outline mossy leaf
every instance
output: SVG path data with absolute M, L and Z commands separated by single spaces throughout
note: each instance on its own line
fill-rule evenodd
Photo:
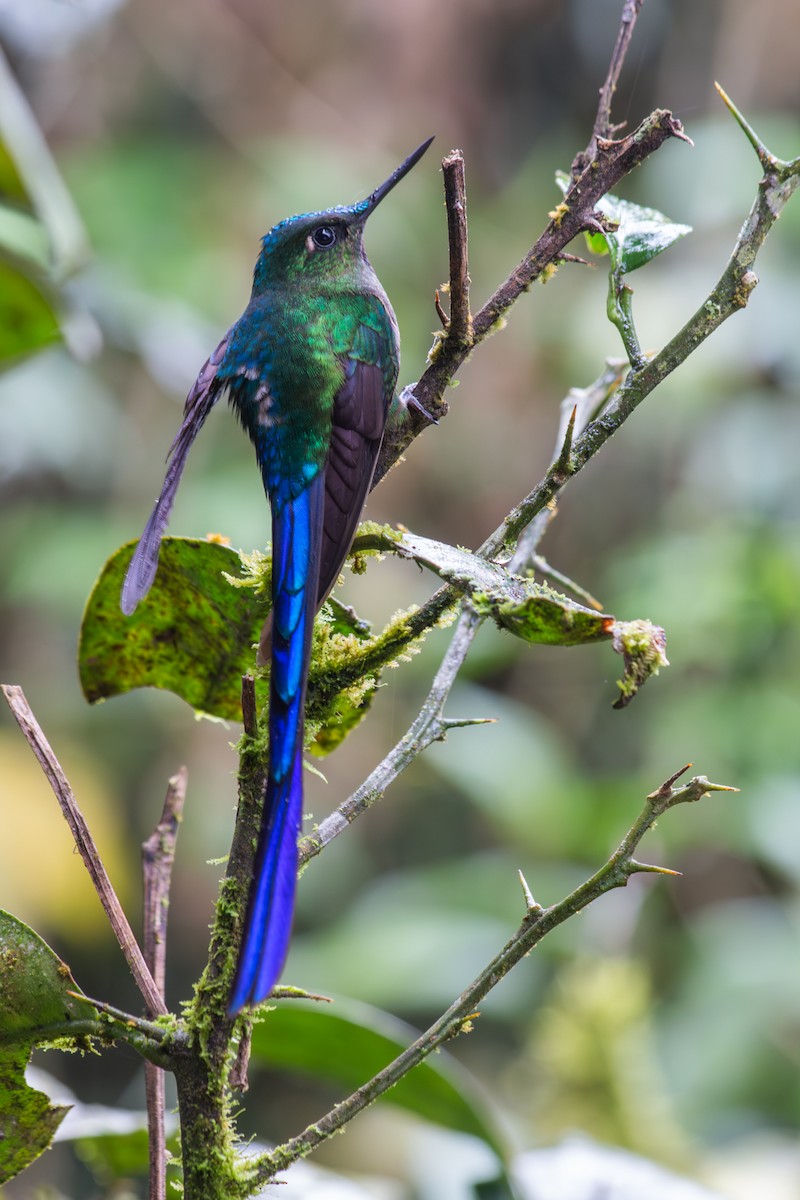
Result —
M 583 606 L 545 585 L 509 573 L 506 568 L 468 551 L 403 531 L 399 538 L 385 539 L 383 549 L 413 559 L 465 593 L 479 612 L 494 619 L 499 625 L 527 642 L 564 645 L 577 645 L 611 638 L 615 618 Z
M 46 1095 L 28 1085 L 24 1074 L 34 1045 L 69 1037 L 69 1023 L 82 1019 L 96 1019 L 98 1015 L 92 1003 L 73 994 L 77 989 L 69 969 L 34 931 L 9 913 L 0 910 L 0 1131 L 0 1184 L 14 1177 L 46 1150 L 68 1109 L 62 1106 L 53 1106 Z
M 92 703 L 147 685 L 172 692 L 202 713 L 233 721 L 241 721 L 241 677 L 255 666 L 254 648 L 268 610 L 270 558 L 265 554 L 242 555 L 219 542 L 169 537 L 162 539 L 158 572 L 153 587 L 131 617 L 124 616 L 119 605 L 122 582 L 134 548 L 131 542 L 109 558 L 89 598 L 82 622 L 79 646 L 79 674 L 84 695 Z M 364 715 L 377 683 L 380 666 L 404 652 L 412 637 L 387 626 L 396 636 L 387 652 L 388 632 L 375 636 L 353 610 L 330 598 L 317 625 L 309 686 L 309 733 L 315 735 L 312 751 L 323 756 L 339 745 Z M 258 701 L 263 706 L 267 696 L 266 681 L 258 680 Z
M 81 627 L 79 646 L 79 675 L 84 694 L 90 703 L 148 685 L 175 693 L 198 711 L 233 721 L 241 720 L 241 676 L 254 667 L 254 650 L 269 605 L 253 586 L 232 586 L 226 575 L 243 584 L 246 578 L 242 561 L 235 550 L 216 542 L 170 537 L 161 542 L 159 568 L 153 587 L 131 617 L 124 616 L 119 606 L 122 584 L 135 543 L 125 545 L 109 558 L 88 600 Z
M 481 614 L 493 618 L 500 627 L 530 643 L 573 646 L 611 639 L 614 650 L 623 656 L 625 667 L 623 679 L 617 684 L 620 692 L 614 708 L 625 707 L 646 681 L 668 663 L 665 652 L 666 640 L 664 630 L 645 620 L 626 622 L 588 608 L 542 584 L 510 573 L 505 567 L 466 550 L 420 537 L 407 531 L 389 535 L 377 528 L 355 538 L 354 549 L 381 549 L 409 558 L 428 568 L 468 596 L 473 607 Z

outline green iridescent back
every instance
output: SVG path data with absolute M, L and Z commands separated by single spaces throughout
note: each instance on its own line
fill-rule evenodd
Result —
M 324 465 L 329 446 L 334 402 L 345 381 L 348 360 L 377 366 L 383 374 L 386 405 L 392 398 L 399 368 L 399 338 L 395 316 L 386 295 L 365 254 L 358 207 L 294 216 L 267 233 L 254 273 L 253 294 L 246 310 L 230 332 L 218 377 L 255 446 L 266 488 L 275 503 L 297 497 Z M 338 241 L 331 250 L 314 249 L 311 232 L 326 222 L 336 230 Z

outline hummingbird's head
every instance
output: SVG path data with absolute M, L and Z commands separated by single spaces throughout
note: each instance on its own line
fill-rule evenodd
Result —
M 433 139 L 429 138 L 410 155 L 388 178 L 366 198 L 350 206 L 340 206 L 319 212 L 299 214 L 277 223 L 262 239 L 262 248 L 254 272 L 254 295 L 273 287 L 299 282 L 351 278 L 367 260 L 363 245 L 363 234 L 366 220 L 385 196 L 411 169 L 426 151 Z

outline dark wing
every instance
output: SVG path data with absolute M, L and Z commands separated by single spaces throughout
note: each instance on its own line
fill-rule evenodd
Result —
M 354 536 L 370 486 L 384 430 L 390 396 L 386 396 L 385 373 L 380 365 L 348 359 L 345 365 L 345 381 L 335 399 L 333 411 L 330 449 L 325 468 L 325 496 L 318 596 L 319 607 L 335 584 Z
M 345 364 L 345 380 L 334 401 L 330 446 L 324 469 L 323 527 L 320 549 L 320 564 L 316 606 L 318 610 L 336 583 L 355 533 L 372 479 L 383 434 L 388 407 L 384 370 L 375 364 L 346 359 Z M 258 651 L 258 663 L 270 662 L 272 643 L 272 616 L 270 612 L 262 630 Z
M 125 615 L 131 615 L 152 586 L 157 570 L 161 538 L 165 530 L 189 450 L 196 436 L 217 400 L 221 390 L 216 374 L 227 347 L 227 333 L 201 370 L 187 397 L 182 424 L 169 452 L 167 470 L 163 486 L 128 568 L 121 593 L 121 609 Z

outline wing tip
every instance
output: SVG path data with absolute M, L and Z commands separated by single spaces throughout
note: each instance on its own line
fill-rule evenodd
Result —
M 145 598 L 153 583 L 157 567 L 158 560 L 153 564 L 147 561 L 143 547 L 145 540 L 144 538 L 139 542 L 129 564 L 122 587 L 120 597 L 120 607 L 123 614 L 128 617 L 132 615 L 141 601 Z

